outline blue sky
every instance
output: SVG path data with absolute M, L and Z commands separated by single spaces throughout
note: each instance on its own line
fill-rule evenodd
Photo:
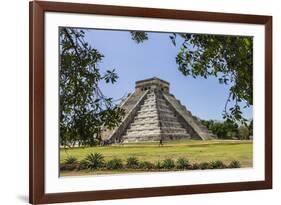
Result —
M 118 81 L 114 85 L 110 84 L 101 83 L 100 87 L 105 95 L 117 99 L 134 91 L 135 81 L 153 77 L 157 77 L 170 82 L 170 92 L 176 96 L 181 102 L 184 105 L 195 115 L 203 119 L 207 119 L 222 120 L 222 113 L 228 94 L 229 86 L 219 84 L 217 79 L 212 77 L 207 79 L 187 77 L 183 76 L 178 69 L 175 58 L 179 50 L 179 46 L 174 46 L 169 38 L 169 34 L 152 32 L 148 32 L 149 40 L 139 44 L 132 40 L 129 31 L 121 31 L 103 30 L 89 29 L 86 33 L 86 39 L 84 39 L 105 56 L 99 66 L 102 73 L 109 69 L 115 69 L 119 77 Z M 248 118 L 252 118 L 252 108 L 248 108 L 243 110 L 244 117 Z

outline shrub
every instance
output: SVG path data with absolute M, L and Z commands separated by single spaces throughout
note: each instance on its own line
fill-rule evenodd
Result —
M 66 158 L 62 164 L 60 164 L 60 170 L 63 170 L 61 171 L 65 170 L 72 171 L 76 169 L 79 165 L 76 157 L 70 156 Z
M 168 158 L 164 160 L 162 165 L 163 167 L 163 168 L 167 169 L 171 169 L 175 167 L 175 165 L 174 160 L 173 160 L 169 158 Z
M 98 153 L 91 153 L 87 155 L 85 159 L 86 162 L 85 163 L 87 164 L 87 168 L 91 169 L 92 170 L 103 167 L 104 165 L 104 158 L 102 154 Z
M 211 169 L 212 168 L 210 163 L 208 162 L 201 162 L 199 165 L 199 169 L 205 170 L 206 169 Z
M 233 160 L 233 162 L 232 160 L 228 166 L 228 168 L 240 168 L 241 166 L 240 162 L 236 160 Z
M 218 160 L 214 161 L 213 160 L 210 164 L 211 168 L 214 169 L 222 169 L 227 167 L 222 161 Z
M 123 168 L 123 164 L 121 159 L 115 158 L 113 159 L 108 161 L 106 165 L 107 169 L 119 169 Z
M 130 157 L 128 158 L 127 159 L 126 164 L 127 168 L 134 168 L 132 169 L 138 168 L 139 164 L 139 162 L 137 158 L 135 157 Z
M 72 156 L 68 156 L 64 161 L 64 164 L 70 165 L 68 164 L 74 164 L 78 162 L 76 157 Z
M 191 169 L 195 170 L 200 169 L 200 167 L 198 163 L 193 163 L 191 167 Z
M 88 162 L 85 160 L 83 160 L 79 162 L 78 170 L 88 169 Z
M 164 168 L 163 167 L 161 161 L 157 161 L 155 164 L 155 168 L 160 169 Z
M 62 163 L 64 164 L 60 164 L 60 170 L 63 171 L 68 170 L 66 171 L 71 171 L 75 170 L 78 166 L 75 162 L 75 164 L 68 164 Z
M 139 163 L 139 168 L 144 169 L 153 169 L 155 167 L 154 164 L 148 161 L 144 161 Z
M 176 162 L 176 168 L 179 169 L 189 169 L 191 166 L 188 160 L 184 158 L 179 158 Z

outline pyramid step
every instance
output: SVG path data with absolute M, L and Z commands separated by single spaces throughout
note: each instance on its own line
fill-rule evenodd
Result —
M 161 134 L 161 130 L 160 129 L 154 130 L 156 129 L 152 130 L 143 130 L 142 132 L 138 131 L 129 131 L 129 129 L 127 133 L 126 131 L 126 135 L 139 135 L 154 134 Z
M 133 126 L 126 130 L 130 132 L 132 131 L 136 131 L 147 130 L 156 130 L 161 128 L 157 125 L 146 125 L 144 126 Z
M 170 109 L 170 107 L 166 104 L 158 104 L 158 107 L 161 109 Z
M 140 113 L 155 112 L 158 110 L 155 108 L 147 108 L 145 109 L 140 109 L 137 113 L 137 115 Z
M 151 114 L 141 114 L 143 115 L 140 114 L 135 117 L 136 120 L 140 119 L 153 118 L 157 119 L 158 118 L 157 113 L 153 114 L 155 113 Z
M 150 107 L 146 107 L 148 108 L 140 109 L 137 113 L 145 112 L 156 111 L 157 111 L 157 108 Z
M 137 132 L 133 132 L 125 133 L 127 134 L 123 136 L 126 137 L 134 137 L 139 136 L 143 135 L 141 136 L 148 135 L 160 135 L 161 133 L 160 129 L 159 131 L 157 131 L 153 130 L 155 131 L 151 131 Z
M 145 102 L 154 101 L 156 101 L 157 98 L 155 96 L 153 97 L 147 97 L 145 100 Z
M 130 135 L 124 136 L 124 142 L 130 142 L 147 141 L 159 141 L 161 139 L 165 141 L 171 140 L 182 139 L 189 139 L 192 137 L 188 134 L 148 134 L 142 135 L 144 134 L 139 134 L 137 135 Z
M 158 116 L 158 115 L 157 111 L 151 111 L 149 112 L 142 112 L 138 113 L 137 117 L 142 117 L 145 116 L 143 117 L 148 116 Z
M 143 104 L 143 106 L 142 104 L 140 109 L 147 109 L 152 108 L 156 108 L 156 104 L 150 104 L 152 105 L 147 104 Z
M 142 109 L 137 112 L 138 113 L 149 113 L 152 112 L 150 113 L 157 112 L 157 109 Z
M 157 112 L 157 109 L 153 108 L 152 109 L 148 108 L 150 109 L 142 109 L 137 112 L 137 114 L 142 113 L 156 112 Z
M 156 106 L 156 102 L 149 101 L 151 102 L 145 102 L 141 107 L 141 109 L 147 107 L 155 107 Z
M 174 113 L 167 113 L 169 112 L 165 113 L 161 112 L 163 113 L 159 113 L 159 117 L 162 119 L 166 119 L 175 120 L 177 119 Z
M 190 134 L 186 133 L 179 134 L 167 133 L 137 133 L 133 134 L 130 134 L 124 135 L 124 138 L 132 138 L 137 137 L 152 136 L 157 136 L 161 137 L 159 136 L 166 137 L 190 137 Z
M 135 133 L 137 134 L 124 135 L 124 139 L 127 139 L 132 138 L 130 139 L 134 138 L 147 137 L 160 137 L 161 134 L 159 133 L 149 133 L 143 134 Z
M 155 120 L 158 120 L 158 116 L 157 113 L 142 113 L 138 115 L 138 116 L 134 119 L 138 121 L 140 120 L 143 121 L 141 120 L 146 120 L 152 118 Z
M 145 120 L 147 121 L 136 121 L 130 124 L 132 125 L 129 126 L 133 127 L 131 126 L 143 126 L 147 124 L 150 125 L 155 125 L 153 124 L 158 125 L 159 125 L 159 122 L 158 122 L 154 120 L 155 121 L 151 121 Z
M 157 97 L 155 96 L 148 96 L 146 100 L 145 99 L 146 102 L 151 101 L 156 101 Z
M 159 122 L 157 118 L 156 117 L 152 118 L 148 117 L 150 118 L 143 118 L 135 119 L 131 124 L 131 125 L 136 124 L 136 125 L 141 124 L 139 125 L 149 124 L 153 124 L 154 121 L 155 123 L 159 124 Z
M 182 127 L 182 125 L 177 121 L 165 121 L 161 120 L 160 123 L 161 126 L 166 127 Z
M 127 130 L 127 133 L 139 131 L 153 131 L 156 130 L 154 131 L 160 130 L 160 127 L 156 126 L 143 126 L 141 127 L 134 127 Z
M 143 135 L 129 136 L 124 136 L 124 138 L 123 138 L 125 143 L 130 142 L 148 141 L 159 141 L 160 139 L 160 134 L 151 134 L 147 135 Z
M 161 131 L 164 133 L 177 133 L 181 132 L 182 133 L 186 133 L 186 130 L 183 128 L 169 127 L 161 127 Z
M 170 113 L 174 115 L 174 112 L 170 110 L 166 109 L 160 109 L 159 107 L 158 111 L 161 113 L 166 113 L 164 114 L 169 113 Z
M 147 123 L 149 124 L 153 122 L 158 122 L 158 117 L 156 116 L 154 117 L 150 117 L 136 118 L 135 119 L 132 123 L 138 124 L 142 124 Z
M 157 103 L 161 105 L 166 104 L 166 101 L 164 99 L 158 98 L 157 101 Z
M 157 98 L 157 103 L 162 104 L 160 105 L 167 104 L 165 100 L 166 99 L 161 98 Z
M 126 134 L 130 135 L 131 134 L 151 133 L 171 134 L 183 134 L 187 133 L 185 129 L 184 128 L 180 128 L 170 127 L 169 128 L 165 127 L 161 127 L 161 131 L 159 127 L 155 126 L 141 126 L 139 127 L 134 127 L 127 130 Z
M 161 115 L 159 116 L 162 122 L 163 121 L 177 121 L 177 118 L 173 115 L 163 115 L 159 114 Z

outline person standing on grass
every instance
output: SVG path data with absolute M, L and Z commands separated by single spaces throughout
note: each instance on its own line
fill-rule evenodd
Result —
M 163 139 L 161 138 L 160 137 L 159 146 L 163 146 Z

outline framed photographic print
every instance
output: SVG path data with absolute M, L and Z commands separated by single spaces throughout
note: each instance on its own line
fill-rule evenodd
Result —
M 30 3 L 30 203 L 50 203 L 161 196 L 262 189 L 270 189 L 272 185 L 272 16 L 266 16 L 145 8 L 34 1 Z

